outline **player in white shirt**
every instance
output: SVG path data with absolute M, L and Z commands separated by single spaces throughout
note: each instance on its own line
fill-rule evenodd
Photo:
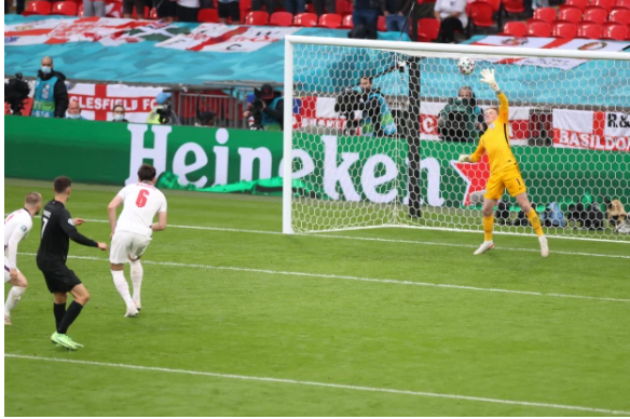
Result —
M 30 192 L 25 198 L 25 207 L 10 214 L 4 221 L 4 283 L 10 282 L 13 286 L 8 294 L 4 310 L 4 319 L 5 325 L 11 325 L 11 310 L 15 308 L 22 296 L 26 290 L 28 284 L 25 276 L 21 273 L 17 267 L 17 257 L 18 245 L 23 239 L 27 237 L 32 227 L 32 216 L 39 214 L 42 204 L 42 196 L 36 192 Z
M 139 183 L 127 186 L 120 191 L 108 206 L 108 213 L 112 234 L 111 239 L 110 262 L 112 274 L 115 286 L 125 302 L 127 308 L 125 317 L 135 317 L 141 308 L 140 292 L 143 275 L 143 269 L 140 259 L 151 241 L 152 232 L 165 230 L 167 220 L 167 203 L 164 194 L 154 187 L 156 179 L 156 171 L 154 167 L 144 163 L 138 171 Z M 133 290 L 133 299 L 130 294 L 128 284 L 124 276 L 123 266 L 126 260 L 130 261 Z M 116 218 L 117 209 L 121 204 L 125 204 L 117 223 Z M 158 222 L 152 223 L 156 213 L 158 217 Z

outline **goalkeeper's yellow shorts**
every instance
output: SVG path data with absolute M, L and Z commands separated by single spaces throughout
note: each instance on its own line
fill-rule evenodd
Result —
M 510 168 L 509 169 L 501 171 L 495 174 L 491 174 L 486 185 L 486 192 L 484 196 L 485 198 L 493 200 L 500 200 L 506 188 L 510 195 L 514 197 L 524 192 L 527 190 L 521 174 L 518 169 Z

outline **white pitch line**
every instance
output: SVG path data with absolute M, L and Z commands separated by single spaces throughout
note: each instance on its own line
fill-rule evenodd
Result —
M 408 244 L 465 248 L 473 249 L 479 246 L 473 245 L 450 243 L 421 241 L 397 239 L 392 239 L 336 235 L 312 233 L 306 233 L 299 236 L 304 237 L 327 238 L 360 241 L 367 241 L 391 243 Z M 279 235 L 283 235 L 283 233 L 274 231 L 241 229 L 217 227 L 196 226 L 182 225 L 173 225 L 169 224 L 167 228 L 175 228 L 208 231 L 230 232 L 256 234 Z M 552 255 L 562 255 L 591 257 L 621 259 L 630 259 L 630 255 L 622 255 L 600 254 L 580 252 L 557 251 L 552 248 L 551 251 Z M 539 253 L 540 249 L 501 247 L 496 246 L 495 249 L 509 251 Z M 106 220 L 86 219 L 87 222 L 106 223 L 110 222 Z
M 9 358 L 74 364 L 157 372 L 231 379 L 297 385 L 369 392 L 385 393 L 435 398 L 462 400 L 476 402 L 511 405 L 520 406 L 557 409 L 629 416 L 630 411 L 557 404 L 510 400 L 452 394 L 382 388 L 308 381 L 267 377 L 261 377 L 200 371 L 143 366 L 80 360 L 55 358 L 12 354 L 5 354 L 5 358 Z
M 630 303 L 630 299 L 588 296 L 530 291 L 515 290 L 496 288 L 488 288 L 449 284 L 430 283 L 392 279 L 383 279 L 343 275 L 313 273 L 290 271 L 281 271 L 264 269 L 218 266 L 199 264 L 190 264 L 175 262 L 154 261 L 143 259 L 143 263 L 153 265 L 228 271 L 256 273 L 291 276 L 320 278 L 390 284 L 418 286 L 484 292 L 488 292 L 559 298 L 579 299 Z M 108 262 L 109 260 L 105 258 L 101 258 L 85 256 L 68 256 L 69 259 L 75 259 L 95 261 Z M 19 253 L 20 255 L 33 256 L 37 255 L 33 253 Z

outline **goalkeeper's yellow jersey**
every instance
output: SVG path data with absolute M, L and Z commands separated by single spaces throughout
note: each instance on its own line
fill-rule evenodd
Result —
M 509 139 L 509 109 L 508 100 L 505 94 L 501 93 L 497 96 L 500 102 L 499 111 L 499 115 L 493 124 L 489 125 L 487 130 L 481 137 L 477 150 L 471 156 L 471 161 L 475 163 L 479 161 L 485 152 L 487 151 L 490 168 L 490 173 L 496 173 L 509 168 L 514 168 L 518 171 L 518 163 L 511 150 Z

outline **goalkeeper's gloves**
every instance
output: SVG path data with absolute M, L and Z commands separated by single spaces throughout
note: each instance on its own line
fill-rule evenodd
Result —
M 465 162 L 470 163 L 472 162 L 471 157 L 470 155 L 462 154 L 461 156 L 460 154 L 458 161 L 461 162 Z
M 491 89 L 497 93 L 501 90 L 500 89 L 496 81 L 494 73 L 494 70 L 485 69 L 481 71 L 482 79 L 481 77 L 481 82 L 488 84 Z

